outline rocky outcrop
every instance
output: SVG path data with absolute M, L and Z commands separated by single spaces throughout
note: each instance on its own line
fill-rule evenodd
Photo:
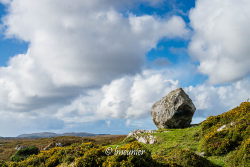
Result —
M 231 122 L 231 123 L 224 125 L 223 125 L 217 129 L 217 132 L 219 132 L 227 129 L 235 125 L 235 122 Z
M 134 131 L 129 133 L 127 137 L 127 138 L 131 137 L 136 139 L 139 142 L 146 144 L 153 144 L 157 142 L 156 137 L 151 134 L 156 132 L 152 130 L 136 130 Z
M 27 146 L 17 145 L 15 148 L 15 150 L 19 151 L 20 150 L 26 148 L 27 148 Z
M 192 101 L 182 88 L 178 88 L 170 93 L 152 106 L 151 114 L 153 118 L 153 120 L 155 124 L 158 128 L 184 128 L 190 126 L 190 124 L 192 120 L 193 115 L 196 109 Z
M 42 149 L 44 150 L 48 150 L 55 147 L 63 147 L 63 144 L 61 143 L 57 143 L 53 142 L 51 143 L 44 148 Z

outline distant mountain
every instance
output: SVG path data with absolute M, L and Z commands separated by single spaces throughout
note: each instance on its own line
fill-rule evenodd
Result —
M 27 134 L 23 134 L 16 137 L 19 138 L 48 138 L 52 137 L 65 136 L 70 136 L 83 137 L 94 136 L 103 135 L 107 135 L 105 134 L 95 134 L 83 132 L 77 133 L 71 132 L 73 133 L 66 133 L 60 134 L 48 132 L 42 132 L 40 133 L 35 133 Z
M 43 138 L 54 137 L 58 136 L 58 134 L 49 132 L 44 132 L 40 133 L 36 133 L 26 134 L 22 134 L 16 137 L 19 138 Z

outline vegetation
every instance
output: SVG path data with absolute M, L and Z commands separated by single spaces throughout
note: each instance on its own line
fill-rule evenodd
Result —
M 50 138 L 32 139 L 0 139 L 0 160 L 2 160 L 6 161 L 10 160 L 11 156 L 15 154 L 16 151 L 15 148 L 17 145 L 26 146 L 35 146 L 41 150 L 47 146 L 51 143 L 62 143 L 63 146 L 69 146 L 73 144 L 79 144 L 89 142 L 102 145 L 108 145 L 110 144 L 119 142 L 123 140 L 125 136 L 123 135 L 101 135 L 103 136 L 85 137 L 79 137 L 67 136 Z
M 217 166 L 215 165 L 211 162 L 205 158 L 198 155 L 188 149 L 173 149 L 170 153 L 161 155 L 155 155 L 154 158 L 155 159 L 164 165 L 172 166 L 175 167 L 179 166 L 184 167 L 213 167 Z
M 0 167 L 76 167 L 142 167 L 194 167 L 217 167 L 221 166 L 230 167 L 248 167 L 250 163 L 250 131 L 249 126 L 250 122 L 250 102 L 243 102 L 240 106 L 225 113 L 217 116 L 210 117 L 199 125 L 183 129 L 159 129 L 156 133 L 150 134 L 156 137 L 158 143 L 152 144 L 143 144 L 139 143 L 133 138 L 128 138 L 124 139 L 124 136 L 93 138 L 65 138 L 39 139 L 30 141 L 33 145 L 38 146 L 33 143 L 43 143 L 43 140 L 48 140 L 46 146 L 51 140 L 56 141 L 64 141 L 64 147 L 56 147 L 45 151 L 41 150 L 39 154 L 32 152 L 33 156 L 26 151 L 16 152 L 13 157 L 24 155 L 26 158 L 9 161 L 0 161 Z M 143 150 L 143 155 L 138 154 L 132 155 L 123 153 L 131 152 L 131 150 Z M 107 154 L 106 149 L 109 148 L 114 151 Z M 8 141 L 3 141 L 5 146 L 9 144 Z M 6 151 L 0 144 L 0 150 Z M 119 154 L 116 153 L 115 149 L 119 149 Z M 13 142 L 13 147 L 18 142 Z
M 218 116 L 209 117 L 208 119 L 201 124 L 202 130 L 202 135 L 203 133 L 202 139 L 200 145 L 201 150 L 206 151 L 204 152 L 208 155 L 221 155 L 226 154 L 235 149 L 242 144 L 242 142 L 248 139 L 249 139 L 250 135 L 250 104 L 249 102 L 245 102 L 240 105 L 240 106 L 233 109 L 228 112 L 225 113 Z
M 17 151 L 11 158 L 12 161 L 16 161 L 16 162 L 24 160 L 28 157 L 32 155 L 36 155 L 40 152 L 38 148 L 34 146 L 30 146 L 23 148 Z
M 227 160 L 227 165 L 230 166 L 235 166 L 248 167 L 250 164 L 250 140 L 249 138 L 243 142 L 239 148 L 230 155 L 229 156 Z

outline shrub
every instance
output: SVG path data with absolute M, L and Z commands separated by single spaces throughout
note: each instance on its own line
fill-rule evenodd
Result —
M 250 138 L 248 139 L 244 142 L 243 142 L 241 146 L 228 157 L 227 164 L 229 166 L 234 167 L 239 166 L 244 167 L 248 167 L 250 164 Z
M 54 155 L 50 157 L 50 158 L 46 160 L 45 166 L 48 167 L 53 167 L 57 166 L 60 162 L 61 157 L 59 155 L 55 154 Z
M 127 137 L 121 142 L 126 144 L 129 143 L 136 141 L 137 140 L 133 137 Z
M 104 148 L 91 148 L 91 149 L 85 152 L 84 156 L 81 157 L 77 159 L 75 163 L 76 167 L 95 166 L 96 167 L 102 166 L 102 163 L 105 161 L 106 157 L 105 151 Z
M 207 159 L 196 154 L 187 149 L 175 149 L 166 155 L 154 155 L 153 158 L 157 161 L 163 166 L 178 167 L 213 167 L 217 166 L 213 164 L 208 160 Z
M 218 116 L 209 117 L 208 119 L 201 124 L 202 128 L 202 137 L 200 141 L 200 147 L 201 151 L 203 151 L 208 155 L 221 155 L 229 153 L 229 152 L 234 150 L 245 140 L 249 138 L 250 130 L 249 124 L 250 116 L 250 102 L 243 102 L 240 106 Z M 225 129 L 217 130 L 223 126 L 224 126 L 224 128 Z
M 21 161 L 25 159 L 31 155 L 32 155 L 36 154 L 35 155 L 39 153 L 39 149 L 37 147 L 33 146 L 29 146 L 27 147 L 19 150 L 11 157 L 11 161 L 15 161 L 16 162 Z
M 4 161 L 0 161 L 0 167 L 9 167 L 7 165 Z
M 114 154 L 108 157 L 104 163 L 103 162 L 103 166 L 112 167 L 142 167 L 140 166 L 146 167 L 157 166 L 151 156 L 151 153 L 144 147 L 139 143 L 135 141 L 118 148 L 118 149 L 122 151 L 123 150 L 130 151 L 134 150 L 139 151 L 139 150 L 143 151 L 143 153 L 142 155 L 130 154 L 132 155 L 126 154 Z

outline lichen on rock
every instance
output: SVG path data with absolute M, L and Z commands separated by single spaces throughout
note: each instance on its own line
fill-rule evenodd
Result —
M 156 102 L 152 107 L 151 114 L 153 118 L 153 120 L 155 124 L 158 128 L 182 128 L 189 127 L 192 120 L 193 115 L 196 109 L 192 101 L 182 88 L 179 88 L 175 90 L 170 92 L 167 96 L 163 97 L 160 101 Z

